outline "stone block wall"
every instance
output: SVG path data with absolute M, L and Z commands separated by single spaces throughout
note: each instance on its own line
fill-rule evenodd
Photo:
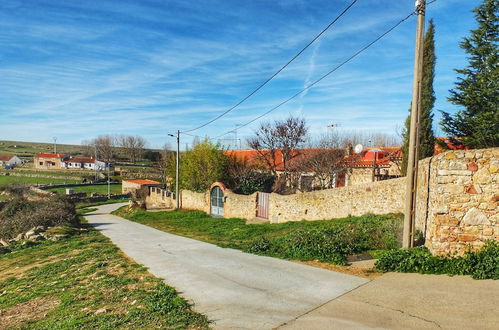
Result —
M 454 253 L 461 254 L 469 248 L 476 250 L 482 247 L 486 240 L 499 240 L 499 214 L 498 210 L 499 190 L 499 148 L 487 149 L 451 151 L 436 156 L 431 159 L 428 187 L 429 196 L 426 236 L 426 246 L 435 254 L 441 254 Z
M 175 208 L 175 199 L 173 199 L 173 195 L 169 194 L 167 190 L 156 187 L 150 187 L 148 195 L 145 201 L 147 209 L 171 209 Z
M 270 204 L 269 209 L 269 217 L 272 223 L 279 223 L 291 221 L 310 220 L 320 220 L 347 217 L 348 216 L 358 216 L 370 213 L 376 214 L 399 213 L 403 212 L 404 206 L 405 178 L 398 178 L 396 179 L 366 183 L 362 185 L 351 186 L 296 194 L 292 195 L 285 195 L 271 194 L 269 200 Z

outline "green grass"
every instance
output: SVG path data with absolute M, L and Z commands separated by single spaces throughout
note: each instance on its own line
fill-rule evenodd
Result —
M 35 184 L 49 184 L 54 183 L 52 184 L 74 183 L 81 183 L 81 180 L 60 179 L 48 178 L 26 177 L 10 176 L 6 176 L 0 175 L 0 186 L 3 185 L 16 183 Z
M 125 200 L 119 199 L 109 199 L 109 200 L 84 203 L 76 203 L 76 208 L 79 209 L 84 208 L 101 205 L 110 204 L 121 203 L 129 201 L 126 198 Z
M 289 222 L 281 224 L 254 224 L 246 225 L 244 219 L 235 219 L 213 218 L 202 212 L 196 211 L 176 211 L 164 212 L 128 211 L 124 207 L 112 213 L 131 220 L 171 233 L 227 247 L 238 249 L 254 253 L 279 257 L 287 259 L 310 260 L 317 260 L 341 264 L 345 264 L 347 255 L 371 250 L 399 248 L 402 228 L 402 216 L 392 214 L 380 216 L 370 215 L 330 220 Z
M 56 242 L 46 242 L 6 254 L 0 256 L 0 328 L 47 329 L 109 329 L 113 328 L 142 329 L 160 328 L 165 329 L 208 328 L 208 322 L 204 316 L 193 311 L 185 300 L 177 295 L 176 291 L 147 272 L 146 268 L 135 263 L 122 254 L 118 248 L 102 235 L 90 227 L 87 232 Z M 95 315 L 96 311 L 105 307 L 105 313 Z
M 9 170 L 0 169 L 0 173 L 17 173 L 25 175 L 34 175 L 49 176 L 53 176 L 60 177 L 58 176 L 69 177 L 79 177 L 83 175 L 92 176 L 90 175 L 95 175 L 95 172 L 89 170 L 88 172 L 77 171 L 69 170 L 36 170 L 29 168 L 18 168 L 20 167 Z
M 76 193 L 81 193 L 83 192 L 88 194 L 86 195 L 90 195 L 92 193 L 96 193 L 101 194 L 103 195 L 108 193 L 108 186 L 106 185 L 87 185 L 85 186 L 66 187 L 52 188 L 47 190 L 49 191 L 56 192 L 60 194 L 65 194 L 67 188 L 74 189 L 72 190 Z M 116 184 L 114 185 L 110 185 L 110 188 L 111 194 L 121 194 L 122 190 L 122 189 L 121 185 Z

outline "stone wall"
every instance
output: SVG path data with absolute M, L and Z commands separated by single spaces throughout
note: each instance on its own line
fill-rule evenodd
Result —
M 377 214 L 396 213 L 403 213 L 404 201 L 403 197 L 405 192 L 405 178 L 395 179 L 368 183 L 361 185 L 352 186 L 288 195 L 270 194 L 269 219 L 274 223 L 279 223 L 291 221 L 310 220 L 319 220 L 363 215 L 369 213 Z
M 480 249 L 486 240 L 499 240 L 499 218 L 498 211 L 499 189 L 499 148 L 479 150 L 450 151 L 431 158 L 421 160 L 419 164 L 415 227 L 427 238 L 425 244 L 434 254 L 463 253 L 469 248 Z M 270 194 L 269 201 L 269 222 L 278 223 L 291 221 L 328 219 L 367 214 L 403 213 L 405 204 L 405 177 L 389 180 L 367 183 L 332 189 L 286 195 Z M 256 193 L 248 196 L 235 194 L 222 186 L 225 198 L 224 213 L 225 218 L 235 217 L 247 219 L 253 219 L 256 215 L 257 202 Z M 210 199 L 209 192 L 201 193 L 183 190 L 181 194 L 182 208 L 200 210 L 210 214 Z M 173 207 L 170 200 L 169 207 Z
M 201 193 L 196 192 L 187 190 L 182 190 L 180 195 L 181 197 L 181 206 L 183 209 L 196 210 L 202 211 L 210 214 L 210 204 L 209 191 Z
M 486 240 L 499 240 L 499 216 L 498 211 L 499 189 L 499 148 L 488 149 L 451 151 L 441 154 L 432 158 L 428 177 L 428 201 L 426 237 L 426 245 L 433 253 L 438 254 L 454 253 L 461 254 L 469 248 L 473 250 L 481 248 Z
M 149 191 L 145 201 L 147 209 L 171 209 L 175 208 L 175 200 L 173 194 L 166 190 L 158 187 L 149 187 Z

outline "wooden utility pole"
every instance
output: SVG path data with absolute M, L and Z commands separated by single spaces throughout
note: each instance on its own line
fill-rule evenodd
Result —
M 426 0 L 416 0 L 416 13 L 418 16 L 417 22 L 416 43 L 414 68 L 413 89 L 413 93 L 411 109 L 410 128 L 406 185 L 406 201 L 404 217 L 403 244 L 404 249 L 413 247 L 414 240 L 415 222 L 416 195 L 417 185 L 418 162 L 419 132 L 419 121 L 421 110 L 421 97 L 423 65 L 425 12 Z
M 176 196 L 175 194 L 176 200 L 176 208 L 179 209 L 180 209 L 180 205 L 179 186 L 179 171 L 180 173 L 179 167 L 180 147 L 180 132 L 181 131 L 177 130 L 177 143 L 176 162 Z

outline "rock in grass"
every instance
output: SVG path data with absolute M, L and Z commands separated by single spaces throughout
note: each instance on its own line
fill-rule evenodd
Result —
M 109 312 L 109 309 L 105 308 L 101 308 L 99 309 L 93 313 L 95 314 L 93 315 L 98 315 L 103 314 Z

